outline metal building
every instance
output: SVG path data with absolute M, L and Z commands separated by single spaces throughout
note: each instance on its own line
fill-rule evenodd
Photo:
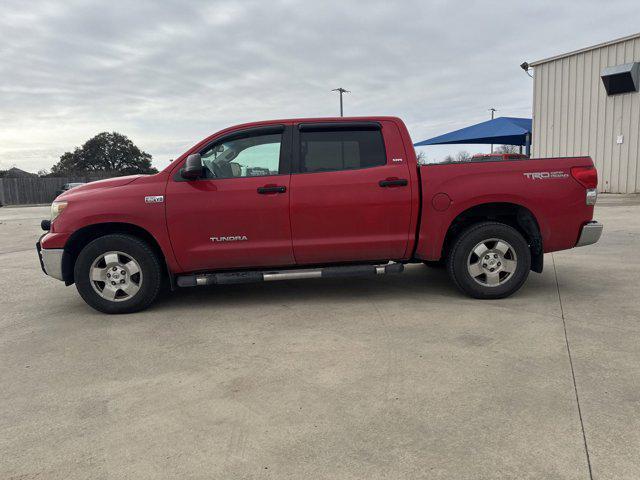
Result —
M 640 78 L 640 32 L 626 37 L 530 63 L 534 70 L 533 127 L 532 156 L 539 157 L 590 155 L 593 159 L 599 172 L 599 190 L 603 192 L 622 193 L 640 193 Z

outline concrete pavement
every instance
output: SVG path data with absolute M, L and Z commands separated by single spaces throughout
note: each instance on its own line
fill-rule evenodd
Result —
M 46 208 L 0 208 L 0 478 L 222 478 L 226 479 L 531 478 L 590 479 L 619 479 L 640 478 L 640 349 L 638 341 L 640 310 L 640 199 L 636 197 L 607 197 L 598 204 L 596 217 L 606 224 L 600 244 L 546 256 L 543 275 L 532 274 L 523 289 L 510 299 L 480 302 L 459 295 L 443 272 L 415 264 L 403 275 L 377 278 L 309 280 L 182 290 L 164 299 L 145 312 L 127 316 L 105 316 L 87 308 L 75 290 L 41 274 L 33 246 Z

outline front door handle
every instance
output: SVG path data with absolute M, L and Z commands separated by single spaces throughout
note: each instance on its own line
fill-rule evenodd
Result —
M 260 194 L 266 194 L 285 193 L 286 191 L 286 187 L 284 186 L 265 186 L 261 187 L 257 187 L 257 192 Z
M 398 187 L 407 186 L 408 184 L 408 180 L 406 179 L 388 178 L 380 181 L 379 184 L 380 187 Z

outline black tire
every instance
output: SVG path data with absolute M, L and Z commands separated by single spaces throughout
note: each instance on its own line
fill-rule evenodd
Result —
M 482 222 L 471 226 L 462 232 L 455 240 L 448 256 L 447 267 L 448 272 L 455 285 L 464 293 L 474 298 L 483 299 L 497 299 L 507 297 L 518 291 L 528 277 L 531 264 L 531 253 L 527 242 L 519 232 L 511 226 L 496 222 Z M 470 269 L 481 273 L 474 278 Z M 504 255 L 500 250 L 504 250 L 505 243 L 509 248 Z M 475 253 L 474 249 L 483 252 L 481 257 Z M 481 243 L 485 248 L 489 247 L 484 252 Z
M 163 272 L 160 261 L 157 256 L 146 242 L 137 237 L 124 234 L 111 234 L 96 239 L 84 247 L 78 256 L 74 268 L 74 278 L 77 290 L 86 303 L 100 312 L 111 314 L 117 314 L 137 312 L 146 308 L 156 299 L 161 288 L 163 277 Z M 137 291 L 129 297 L 124 291 L 117 291 L 120 298 L 112 300 L 105 299 L 98 291 L 104 282 L 94 282 L 90 277 L 90 273 L 95 261 L 108 252 L 121 252 L 120 258 L 123 262 L 129 257 L 137 263 L 139 273 L 130 276 L 139 280 Z M 106 266 L 103 270 L 109 270 Z

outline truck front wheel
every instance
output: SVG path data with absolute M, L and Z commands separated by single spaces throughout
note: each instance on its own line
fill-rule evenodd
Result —
M 482 299 L 495 299 L 509 296 L 518 290 L 528 278 L 531 262 L 531 254 L 527 242 L 517 230 L 508 225 L 495 222 L 483 222 L 473 225 L 461 233 L 454 243 L 449 255 L 447 267 L 450 276 L 457 287 L 471 297 Z
M 162 269 L 158 258 L 146 242 L 134 236 L 123 234 L 111 234 L 96 239 L 84 247 L 77 258 L 74 269 L 74 279 L 78 291 L 87 304 L 99 311 L 112 314 L 137 312 L 147 307 L 157 298 L 162 282 Z

